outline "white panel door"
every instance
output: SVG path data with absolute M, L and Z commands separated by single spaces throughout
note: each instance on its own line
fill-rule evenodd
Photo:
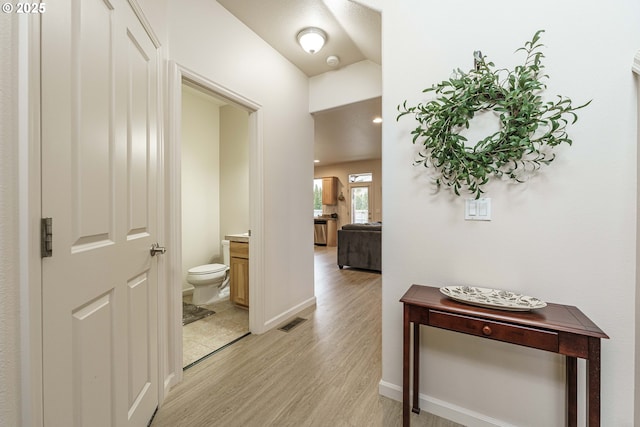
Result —
M 157 238 L 156 211 L 156 182 L 158 141 L 157 102 L 157 50 L 127 2 L 123 0 L 58 0 L 42 16 L 42 215 L 53 219 L 53 255 L 43 259 L 43 379 L 45 426 L 146 426 L 158 404 L 157 313 L 157 257 L 150 256 L 150 248 Z

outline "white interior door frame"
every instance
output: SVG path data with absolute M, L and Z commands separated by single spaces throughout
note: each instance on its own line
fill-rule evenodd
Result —
M 41 193 L 40 78 L 40 15 L 34 14 L 18 21 L 18 87 L 19 191 L 19 196 L 20 288 L 20 375 L 21 401 L 20 416 L 22 425 L 43 426 L 43 379 L 42 368 L 43 360 L 42 337 L 42 277 L 40 243 Z
M 638 120 L 636 136 L 637 142 L 637 146 L 640 147 L 640 49 L 634 56 L 632 66 L 632 70 L 635 74 L 638 85 L 636 86 L 637 96 L 637 114 Z M 640 329 L 636 328 L 636 369 L 640 368 Z M 636 313 L 640 312 L 640 275 L 636 274 L 636 302 L 635 300 Z M 636 221 L 637 225 L 636 234 L 636 253 L 640 254 L 640 226 L 640 216 L 636 215 Z M 634 399 L 635 408 L 640 408 L 640 392 L 636 392 Z M 640 411 L 636 410 L 634 415 L 635 419 L 635 425 L 640 425 Z M 637 372 L 635 379 L 636 391 L 640 386 L 640 371 Z M 636 270 L 640 264 L 640 255 L 636 257 Z M 638 184 L 640 184 L 640 175 L 638 178 Z M 637 161 L 640 163 L 640 154 Z M 640 192 L 640 185 L 638 185 L 638 188 Z
M 167 192 L 166 197 L 167 207 L 167 245 L 171 250 L 168 254 L 168 273 L 169 293 L 166 306 L 159 309 L 166 311 L 170 330 L 169 335 L 168 350 L 170 354 L 169 367 L 171 374 L 166 377 L 165 388 L 182 381 L 182 280 L 181 271 L 182 259 L 181 248 L 182 242 L 181 219 L 181 126 L 182 84 L 185 80 L 195 84 L 217 96 L 223 97 L 249 112 L 249 182 L 251 243 L 249 269 L 250 280 L 249 287 L 250 302 L 249 323 L 250 333 L 263 333 L 265 312 L 264 306 L 263 215 L 264 198 L 263 191 L 263 150 L 261 105 L 241 95 L 198 74 L 171 60 L 169 64 L 169 118 L 167 148 Z

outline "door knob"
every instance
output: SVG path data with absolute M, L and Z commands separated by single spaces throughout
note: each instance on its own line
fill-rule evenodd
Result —
M 166 248 L 164 247 L 159 246 L 159 244 L 157 243 L 155 243 L 151 245 L 150 252 L 151 256 L 155 256 L 157 254 L 163 254 L 166 252 Z

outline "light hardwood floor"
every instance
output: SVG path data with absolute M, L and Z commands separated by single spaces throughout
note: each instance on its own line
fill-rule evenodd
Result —
M 402 425 L 401 403 L 378 395 L 378 386 L 381 376 L 381 274 L 337 267 L 335 248 L 315 247 L 315 286 L 317 306 L 299 315 L 307 320 L 288 332 L 273 330 L 261 335 L 251 335 L 185 371 L 184 381 L 172 390 L 152 422 L 152 427 L 177 426 L 207 426 L 242 427 L 246 426 L 393 427 Z M 412 414 L 412 426 L 455 427 L 459 425 L 423 412 L 419 415 Z

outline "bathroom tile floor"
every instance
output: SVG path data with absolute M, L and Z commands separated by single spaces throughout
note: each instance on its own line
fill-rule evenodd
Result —
M 183 326 L 183 367 L 188 365 L 244 335 L 249 331 L 249 314 L 248 310 L 236 307 L 227 299 L 203 307 L 216 313 L 205 318 Z M 183 302 L 191 303 L 191 295 L 183 296 Z

